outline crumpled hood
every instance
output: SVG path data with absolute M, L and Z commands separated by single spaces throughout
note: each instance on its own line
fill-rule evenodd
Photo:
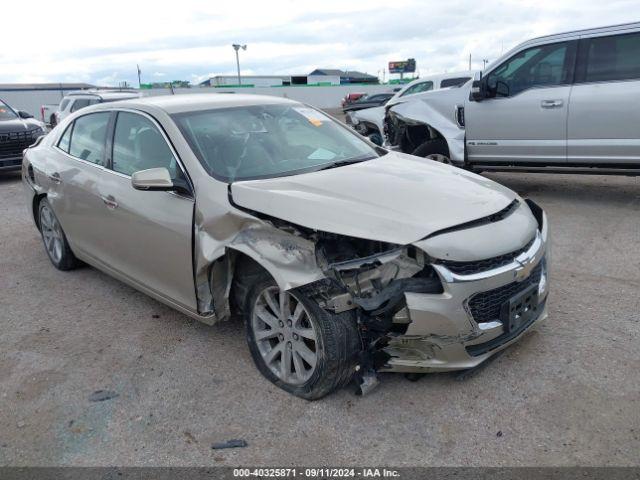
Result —
M 236 182 L 231 185 L 231 196 L 236 205 L 312 229 L 350 236 L 399 244 L 408 244 L 419 240 L 437 231 L 496 213 L 510 204 L 517 197 L 514 192 L 490 180 L 464 170 L 406 154 L 391 152 L 378 159 L 322 171 L 280 178 Z

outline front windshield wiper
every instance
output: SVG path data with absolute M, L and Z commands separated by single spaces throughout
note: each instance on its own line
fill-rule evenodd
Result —
M 368 154 L 362 156 L 354 157 L 347 159 L 337 161 L 321 166 L 317 171 L 341 167 L 352 164 L 359 163 L 377 158 L 377 156 Z

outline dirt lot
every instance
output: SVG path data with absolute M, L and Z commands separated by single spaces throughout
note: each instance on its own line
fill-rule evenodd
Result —
M 552 289 L 549 320 L 476 375 L 462 382 L 448 374 L 431 375 L 413 384 L 397 374 L 382 375 L 379 388 L 363 399 L 346 389 L 313 404 L 288 395 L 262 378 L 254 367 L 244 341 L 241 323 L 227 323 L 211 327 L 199 324 L 90 267 L 63 274 L 50 265 L 24 204 L 18 175 L 0 175 L 0 412 L 0 465 L 397 465 L 640 465 L 640 433 L 640 178 L 495 174 L 489 176 L 538 202 L 547 210 L 552 227 Z M 234 438 L 245 439 L 249 447 L 222 451 L 211 450 L 211 443 Z M 119 396 L 107 401 L 89 402 L 90 394 L 99 389 L 114 391 Z

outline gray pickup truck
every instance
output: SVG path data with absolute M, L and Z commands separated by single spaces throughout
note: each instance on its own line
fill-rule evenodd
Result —
M 546 36 L 527 41 L 508 52 L 462 88 L 428 92 L 416 95 L 411 101 L 393 106 L 387 110 L 385 118 L 386 145 L 397 150 L 443 162 L 478 170 L 566 171 L 588 173 L 640 174 L 640 22 Z

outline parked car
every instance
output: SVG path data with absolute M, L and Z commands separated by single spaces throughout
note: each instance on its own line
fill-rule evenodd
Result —
M 394 95 L 393 93 L 382 93 L 378 94 L 375 94 L 362 97 L 354 102 L 351 103 L 343 108 L 343 113 L 352 112 L 369 108 L 385 105 Z
M 20 170 L 22 162 L 22 151 L 35 142 L 38 137 L 46 134 L 46 129 L 44 124 L 36 120 L 27 112 L 14 109 L 0 99 L 0 171 L 15 170 Z
M 408 101 L 412 96 L 423 92 L 448 88 L 457 88 L 472 80 L 475 72 L 471 71 L 464 71 L 447 74 L 432 75 L 414 80 L 397 91 L 387 102 L 384 106 L 370 108 L 348 113 L 346 117 L 346 123 L 353 126 L 359 133 L 365 136 L 378 145 L 382 145 L 384 141 L 384 122 L 386 110 L 399 103 Z
M 366 96 L 368 94 L 364 93 L 348 93 L 343 99 L 341 103 L 341 104 L 343 108 Z
M 637 106 L 640 102 L 640 22 L 552 35 L 530 40 L 514 48 L 490 66 L 473 82 L 460 89 L 419 94 L 409 102 L 391 107 L 386 118 L 388 144 L 405 152 L 460 166 L 482 170 L 562 171 L 640 174 L 640 112 Z
M 81 91 L 71 92 L 62 99 L 57 109 L 53 111 L 51 105 L 44 105 L 40 108 L 43 121 L 47 118 L 51 127 L 55 127 L 57 123 L 73 112 L 94 104 L 108 102 L 137 98 L 141 96 L 140 92 L 129 90 L 79 90 Z
M 67 117 L 52 132 L 26 151 L 23 176 L 35 222 L 51 262 L 60 270 L 71 270 L 83 260 L 188 315 L 209 324 L 240 315 L 244 317 L 248 347 L 259 371 L 274 384 L 302 398 L 317 399 L 346 384 L 355 376 L 364 393 L 376 383 L 375 371 L 418 372 L 444 371 L 473 368 L 517 340 L 537 322 L 546 317 L 548 226 L 544 212 L 533 202 L 496 183 L 466 171 L 377 147 L 321 112 L 292 100 L 269 96 L 196 94 L 138 99 L 89 107 Z

